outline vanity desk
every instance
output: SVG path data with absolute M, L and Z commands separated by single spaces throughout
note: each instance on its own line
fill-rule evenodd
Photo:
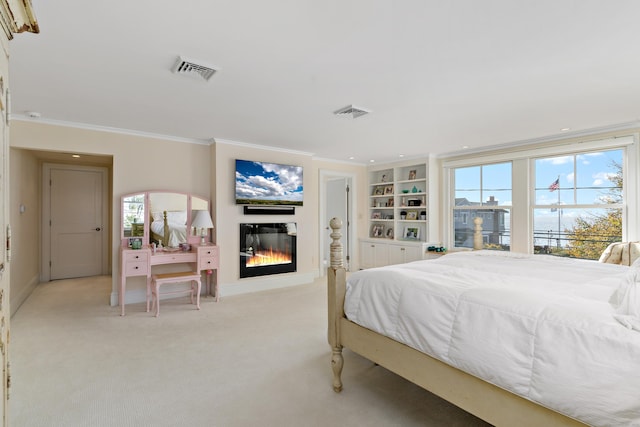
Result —
M 209 229 L 192 227 L 192 221 L 196 214 L 210 217 L 209 209 L 210 205 L 209 200 L 187 193 L 180 193 L 164 191 L 144 191 L 136 193 L 124 195 L 122 199 L 119 300 L 122 317 L 125 313 L 126 280 L 131 277 L 145 277 L 148 285 L 151 281 L 152 274 L 156 273 L 154 266 L 177 264 L 187 264 L 190 271 L 195 271 L 205 274 L 205 295 L 211 295 L 211 281 L 213 275 L 214 285 L 213 294 L 217 302 L 219 298 L 217 271 L 219 267 L 219 247 L 213 244 L 199 244 L 200 241 L 210 241 Z M 176 248 L 184 243 L 191 245 L 189 251 Z M 154 244 L 171 247 L 151 251 Z
M 210 244 L 211 245 L 192 245 L 191 251 L 158 251 L 154 254 L 148 246 L 139 249 L 121 248 L 121 271 L 119 299 L 119 303 L 121 307 L 121 315 L 125 316 L 125 309 L 124 296 L 126 293 L 126 281 L 128 277 L 141 276 L 146 276 L 146 280 L 150 281 L 154 266 L 161 265 L 185 263 L 190 264 L 194 270 L 205 274 L 206 278 L 206 288 L 205 295 L 211 295 L 211 276 L 214 274 L 208 274 L 208 270 L 215 270 L 216 274 L 219 267 L 219 251 L 218 246 Z M 215 301 L 219 301 L 218 281 L 216 277 L 213 288 Z

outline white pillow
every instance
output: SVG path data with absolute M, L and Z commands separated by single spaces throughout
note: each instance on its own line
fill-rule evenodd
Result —
M 628 272 L 621 280 L 620 284 L 611 296 L 609 300 L 610 303 L 615 309 L 618 314 L 630 315 L 640 320 L 640 257 L 631 265 Z
M 168 211 L 167 214 L 167 218 L 168 222 L 170 222 L 180 224 L 186 224 L 187 219 L 187 215 L 186 211 Z

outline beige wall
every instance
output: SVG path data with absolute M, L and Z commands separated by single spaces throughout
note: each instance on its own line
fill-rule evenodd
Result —
M 223 296 L 311 282 L 319 273 L 319 223 L 318 178 L 320 169 L 350 173 L 357 177 L 358 194 L 363 195 L 366 184 L 366 168 L 362 166 L 315 160 L 308 154 L 266 149 L 250 145 L 218 142 L 210 146 L 148 137 L 14 120 L 11 131 L 11 146 L 16 153 L 16 169 L 11 176 L 11 182 L 17 184 L 20 180 L 27 184 L 27 192 L 40 199 L 39 179 L 25 180 L 19 171 L 25 162 L 40 177 L 40 171 L 20 149 L 57 151 L 112 156 L 112 262 L 113 288 L 110 302 L 114 304 L 117 300 L 119 269 L 118 243 L 120 236 L 120 197 L 125 194 L 145 190 L 169 190 L 192 193 L 211 197 L 214 225 L 214 241 L 220 246 L 221 266 L 218 277 Z M 304 169 L 304 207 L 296 207 L 296 214 L 281 216 L 244 215 L 241 207 L 235 205 L 235 158 L 301 165 Z M 298 273 L 239 279 L 239 223 L 244 222 L 268 222 L 281 220 L 298 222 Z M 15 263 L 13 273 L 21 284 L 15 286 L 25 286 L 39 273 L 37 263 L 29 266 Z M 127 283 L 127 302 L 139 302 L 145 282 L 132 277 Z M 360 235 L 366 235 L 366 198 L 360 197 L 356 217 L 361 219 L 356 225 Z M 39 236 L 19 234 L 18 240 L 25 240 L 22 244 L 39 253 Z M 20 188 L 12 192 L 12 210 L 25 188 Z
M 10 149 L 10 202 L 9 211 L 12 230 L 11 261 L 11 290 L 10 295 L 11 315 L 15 312 L 33 290 L 39 281 L 40 253 L 40 212 L 41 208 L 40 185 L 40 171 L 38 159 L 29 151 L 17 149 Z M 19 212 L 22 204 L 25 208 L 24 213 Z
M 52 125 L 34 122 L 15 121 L 11 123 L 10 147 L 38 150 L 70 152 L 113 156 L 112 181 L 112 256 L 113 285 L 111 303 L 116 302 L 119 270 L 118 244 L 120 240 L 120 199 L 122 195 L 140 190 L 168 190 L 188 192 L 206 196 L 211 194 L 209 158 L 210 146 L 148 137 Z M 20 277 L 24 280 L 34 274 L 16 262 L 12 267 L 12 289 L 15 277 Z M 132 280 L 128 285 L 128 290 L 145 287 L 142 280 Z M 21 180 L 18 167 L 12 170 L 10 179 L 12 184 Z M 11 205 L 17 203 L 12 192 Z M 18 241 L 27 238 L 16 234 Z M 18 271 L 23 267 L 26 271 Z

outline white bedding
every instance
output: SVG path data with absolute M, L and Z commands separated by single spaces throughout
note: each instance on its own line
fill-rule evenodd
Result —
M 186 229 L 186 225 L 183 223 L 179 223 L 168 221 L 167 224 L 169 227 L 169 237 L 164 236 L 162 244 L 169 247 L 178 247 L 180 243 L 187 242 Z M 151 228 L 152 232 L 163 237 L 164 233 L 164 220 L 154 220 L 151 224 Z
M 595 426 L 640 425 L 640 333 L 624 327 L 613 316 L 615 312 L 608 300 L 630 267 L 592 261 L 488 251 L 451 253 L 438 259 L 365 270 L 351 274 L 347 283 L 345 314 L 352 321 L 408 345 L 460 369 L 547 407 Z

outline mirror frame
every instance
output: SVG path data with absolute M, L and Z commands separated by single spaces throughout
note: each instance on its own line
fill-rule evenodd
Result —
M 187 238 L 187 243 L 192 244 L 200 244 L 200 235 L 197 233 L 194 234 L 191 229 L 192 215 L 192 197 L 200 199 L 207 203 L 209 212 L 211 215 L 211 203 L 210 199 L 197 194 L 193 194 L 189 192 L 183 192 L 163 190 L 148 190 L 144 191 L 138 191 L 125 194 L 121 197 L 120 210 L 120 225 L 121 247 L 125 248 L 129 248 L 129 241 L 130 237 L 124 235 L 124 202 L 126 198 L 138 195 L 144 195 L 144 209 L 145 213 L 144 224 L 144 232 L 142 237 L 143 247 L 149 247 L 150 231 L 149 216 L 150 198 L 150 194 L 155 193 L 166 193 L 186 196 L 187 202 Z M 207 241 L 211 242 L 211 230 L 208 231 Z

